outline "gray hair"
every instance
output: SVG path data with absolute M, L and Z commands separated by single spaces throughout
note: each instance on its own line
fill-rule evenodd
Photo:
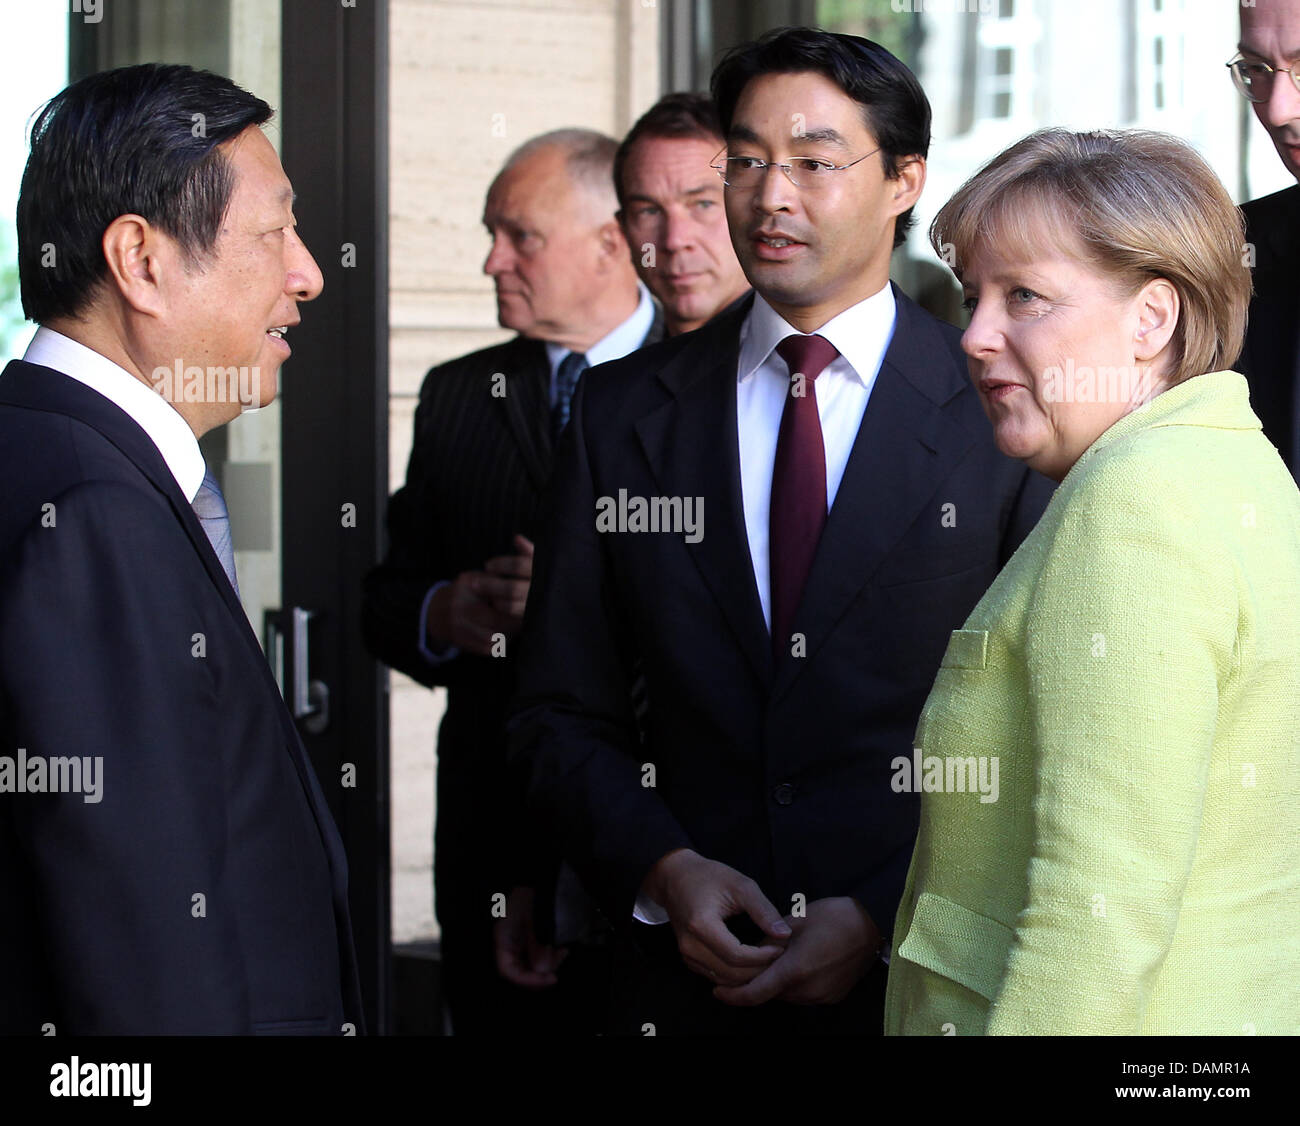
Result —
M 503 175 L 522 161 L 544 150 L 556 148 L 564 152 L 569 176 L 575 185 L 580 185 L 604 210 L 606 205 L 611 218 L 618 209 L 618 203 L 613 184 L 613 166 L 619 143 L 611 137 L 594 130 L 573 127 L 550 131 L 525 141 L 507 159 L 499 175 Z

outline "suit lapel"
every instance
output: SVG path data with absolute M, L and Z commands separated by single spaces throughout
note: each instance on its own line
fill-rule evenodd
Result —
M 821 539 L 793 628 L 805 635 L 806 659 L 818 650 L 891 549 L 930 504 L 939 505 L 936 491 L 973 444 L 975 437 L 946 416 L 942 406 L 966 385 L 942 336 L 905 296 L 896 290 L 897 314 L 894 333 L 873 389 Z M 792 686 L 809 661 L 784 654 L 777 664 L 773 694 L 774 701 Z
M 114 403 L 77 381 L 56 370 L 16 361 L 6 371 L 0 385 L 0 398 L 11 404 L 69 415 L 90 425 L 123 454 L 167 500 L 230 611 L 236 615 L 260 652 L 260 646 L 252 635 L 242 608 L 196 514 L 184 496 L 160 452 L 142 428 Z
M 1253 274 L 1254 288 L 1244 360 L 1251 384 L 1251 400 L 1271 439 L 1277 442 L 1294 475 L 1300 475 L 1300 328 L 1300 285 L 1294 265 L 1300 252 L 1300 186 L 1295 186 L 1275 195 L 1246 205 L 1248 244 L 1254 244 L 1258 255 Z
M 544 343 L 523 337 L 516 337 L 510 370 L 507 374 L 507 394 L 497 400 L 501 405 L 529 475 L 539 491 L 547 486 L 554 453 L 550 419 L 551 368 Z M 658 302 L 653 302 L 654 315 L 649 330 L 639 346 L 644 347 L 662 340 L 664 332 L 663 314 Z
M 753 575 L 740 487 L 736 402 L 736 383 L 739 329 L 748 308 L 731 317 L 721 317 L 702 331 L 698 346 L 680 350 L 658 376 L 674 397 L 637 421 L 636 431 L 662 496 L 703 497 L 704 533 L 697 544 L 684 544 L 725 616 L 737 642 L 766 689 L 772 678 L 770 643 Z
M 230 615 L 264 681 L 279 697 L 279 688 L 246 615 L 195 512 L 183 494 L 159 450 L 138 423 L 109 400 L 75 380 L 55 370 L 15 361 L 9 365 L 0 381 L 0 401 L 70 416 L 91 426 L 122 453 L 167 500 Z M 304 770 L 303 751 L 287 708 L 281 708 L 289 746 L 304 786 L 310 790 Z
M 544 343 L 518 336 L 512 343 L 513 347 L 506 373 L 506 393 L 496 399 L 504 412 L 520 456 L 535 487 L 539 490 L 544 489 L 549 479 L 552 456 L 552 440 L 550 432 L 550 366 Z
M 163 456 L 142 428 L 116 404 L 63 373 L 16 360 L 7 367 L 0 382 L 0 402 L 72 416 L 92 427 L 123 454 L 167 500 L 233 620 L 264 683 L 281 699 L 281 692 L 250 623 L 194 510 L 182 493 Z M 330 837 L 320 822 L 320 808 L 306 768 L 305 749 L 286 705 L 278 708 L 287 746 L 325 841 Z M 337 869 L 342 856 L 331 849 L 333 863 Z
M 657 300 L 652 299 L 652 305 L 654 312 L 652 322 L 639 347 L 643 348 L 661 341 L 665 336 L 665 323 L 662 308 Z

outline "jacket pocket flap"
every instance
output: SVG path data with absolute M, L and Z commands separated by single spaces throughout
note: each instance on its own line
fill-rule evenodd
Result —
M 990 1001 L 994 999 L 1005 968 L 1013 936 L 1011 929 L 996 921 L 976 913 L 952 901 L 928 892 L 922 892 L 917 902 L 908 932 L 898 951 L 899 956 L 964 986 Z
M 987 631 L 958 629 L 953 631 L 941 662 L 941 667 L 949 668 L 982 669 L 986 667 L 988 635 Z

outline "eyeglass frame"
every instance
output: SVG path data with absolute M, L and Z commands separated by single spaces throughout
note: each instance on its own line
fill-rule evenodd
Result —
M 810 185 L 800 185 L 794 178 L 793 163 L 765 161 L 755 157 L 723 157 L 721 161 L 716 156 L 710 165 L 718 174 L 725 188 L 736 187 L 726 179 L 726 163 L 730 160 L 751 160 L 762 166 L 763 178 L 758 182 L 765 182 L 768 170 L 773 167 L 780 168 L 785 174 L 790 183 L 799 190 L 804 190 Z M 817 157 L 799 157 L 794 159 L 809 160 L 816 160 L 822 163 L 828 163 L 827 172 L 842 171 L 852 167 L 869 157 L 882 151 L 883 145 L 844 165 L 832 165 Z M 726 151 L 725 146 L 718 155 Z
M 1269 97 L 1254 98 L 1242 88 L 1237 71 L 1237 64 L 1251 62 L 1240 51 L 1225 64 L 1232 74 L 1234 86 L 1243 97 L 1252 104 L 1263 104 Z M 1278 68 L 1265 61 L 1261 60 L 1254 64 L 1264 67 L 1272 77 L 1277 73 L 1284 73 L 1288 74 L 1296 91 L 1300 94 L 1300 74 L 1296 74 L 1300 68 L 1300 64 L 1287 68 Z

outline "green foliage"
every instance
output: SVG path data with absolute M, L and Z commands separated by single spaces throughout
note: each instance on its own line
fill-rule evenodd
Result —
M 898 12 L 893 9 L 892 0 L 818 0 L 816 7 L 816 24 L 827 30 L 863 36 L 881 45 L 911 67 L 914 63 L 912 56 L 914 42 L 912 25 L 916 17 L 909 12 Z
M 21 311 L 19 277 L 17 259 L 16 235 L 10 222 L 0 223 L 0 363 L 14 356 L 16 350 L 25 345 L 33 328 L 25 320 Z

